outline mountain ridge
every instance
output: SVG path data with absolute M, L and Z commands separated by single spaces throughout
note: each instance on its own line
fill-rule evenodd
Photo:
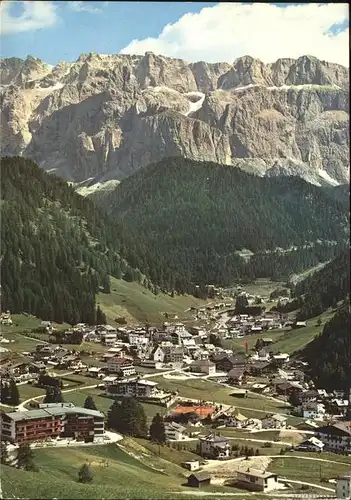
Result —
M 219 165 L 208 162 L 198 162 L 175 157 L 147 166 L 121 182 L 114 190 L 93 200 L 124 227 L 137 260 L 131 263 L 150 272 L 150 279 L 162 287 L 189 292 L 189 284 L 218 284 L 225 286 L 244 278 L 251 279 L 268 276 L 278 280 L 294 272 L 300 272 L 319 263 L 333 258 L 338 247 L 347 243 L 349 211 L 344 202 L 336 200 L 319 187 L 311 185 L 299 177 L 281 178 L 263 178 L 223 165 Z M 240 255 L 245 248 L 253 254 L 248 265 Z
M 349 136 L 349 118 L 348 71 L 345 67 L 306 56 L 295 59 L 281 59 L 268 65 L 248 56 L 236 59 L 233 63 L 188 63 L 147 52 L 143 56 L 123 55 L 82 54 L 75 62 L 60 62 L 54 68 L 33 57 L 22 60 L 15 58 L 0 60 L 3 154 L 28 156 L 45 168 L 72 182 L 122 180 L 137 170 L 166 157 L 176 156 L 231 165 L 259 175 L 298 175 L 315 184 L 336 185 L 348 182 L 349 170 L 348 154 Z

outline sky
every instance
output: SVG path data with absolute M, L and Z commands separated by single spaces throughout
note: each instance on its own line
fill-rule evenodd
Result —
M 347 3 L 302 4 L 284 3 L 279 4 L 222 2 L 218 3 L 188 2 L 172 2 L 44 1 L 2 1 L 0 5 L 0 47 L 1 57 L 24 57 L 31 55 L 54 65 L 62 60 L 76 61 L 81 53 L 96 52 L 106 54 L 143 54 L 147 51 L 171 57 L 182 58 L 189 62 L 201 61 L 214 62 L 232 62 L 238 57 L 249 55 L 265 62 L 272 62 L 282 57 L 295 58 L 305 55 L 312 55 L 324 60 L 349 66 L 349 9 Z

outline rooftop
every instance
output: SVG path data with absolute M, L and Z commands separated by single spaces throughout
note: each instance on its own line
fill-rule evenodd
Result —
M 97 411 L 79 407 L 71 407 L 63 406 L 58 404 L 58 405 L 50 407 L 39 409 L 31 410 L 20 412 L 13 412 L 5 413 L 5 415 L 14 421 L 31 420 L 42 418 L 46 418 L 52 416 L 58 416 L 68 414 L 73 414 L 78 413 L 78 414 L 96 417 L 104 417 L 103 413 Z
M 253 477 L 265 479 L 269 478 L 273 476 L 276 476 L 276 474 L 268 472 L 264 472 L 248 468 L 247 470 L 238 471 L 239 474 L 244 474 L 248 476 Z

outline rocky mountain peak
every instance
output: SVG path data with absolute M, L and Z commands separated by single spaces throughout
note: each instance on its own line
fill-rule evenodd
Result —
M 45 168 L 55 169 L 58 174 L 73 181 L 83 181 L 88 178 L 121 180 L 139 168 L 164 157 L 177 155 L 232 165 L 263 175 L 297 174 L 316 183 L 347 183 L 349 171 L 349 77 L 347 68 L 306 55 L 296 59 L 282 58 L 269 65 L 248 55 L 236 59 L 233 63 L 191 63 L 148 52 L 143 55 L 85 53 L 74 62 L 61 61 L 53 67 L 30 55 L 26 60 L 15 58 L 3 59 L 0 63 L 3 153 L 29 155 Z

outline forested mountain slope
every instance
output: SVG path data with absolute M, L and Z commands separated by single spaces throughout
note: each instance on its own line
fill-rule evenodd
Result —
M 302 354 L 309 364 L 312 376 L 318 388 L 334 389 L 337 388 L 349 389 L 351 381 L 351 339 L 350 332 L 351 322 L 350 305 L 344 305 L 324 327 L 323 332 L 304 348 Z
M 117 188 L 98 201 L 110 214 L 124 226 L 129 248 L 134 254 L 126 257 L 131 264 L 146 270 L 153 282 L 168 289 L 175 288 L 181 291 L 189 291 L 190 286 L 214 283 L 227 285 L 238 279 L 271 276 L 275 278 L 288 276 L 292 272 L 298 272 L 334 257 L 338 247 L 347 244 L 349 236 L 348 211 L 344 204 L 326 195 L 321 188 L 310 184 L 297 177 L 263 178 L 246 173 L 241 170 L 208 162 L 197 162 L 180 158 L 170 158 L 141 170 L 122 182 Z M 254 253 L 248 262 L 242 257 L 244 248 Z
M 298 303 L 300 307 L 299 315 L 299 319 L 307 319 L 318 315 L 329 307 L 335 307 L 340 300 L 344 300 L 350 293 L 350 254 L 348 248 L 321 269 L 316 272 L 297 284 L 293 291 L 293 296 L 299 298 Z
M 1 213 L 1 289 L 2 309 L 10 309 L 14 314 L 24 311 L 43 318 L 61 322 L 76 323 L 80 321 L 95 323 L 95 295 L 102 286 L 108 293 L 109 285 L 109 274 L 116 277 L 127 276 L 129 280 L 145 280 L 141 272 L 133 269 L 119 254 L 123 247 L 120 242 L 118 226 L 114 223 L 90 201 L 80 196 L 62 180 L 46 173 L 31 161 L 17 157 L 6 158 L 1 161 L 1 186 L 2 190 Z

